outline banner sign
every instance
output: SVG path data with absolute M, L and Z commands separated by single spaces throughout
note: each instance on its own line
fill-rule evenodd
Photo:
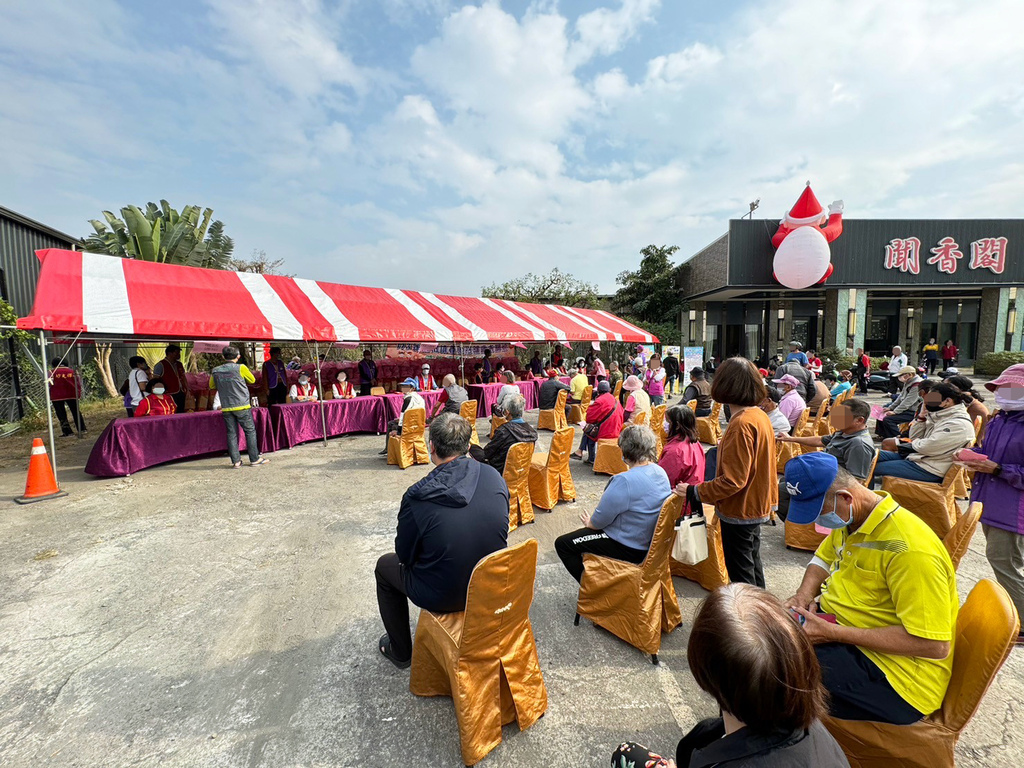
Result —
M 490 349 L 493 357 L 498 358 L 510 356 L 510 346 L 504 343 L 496 344 L 457 345 L 450 343 L 432 343 L 426 344 L 412 343 L 410 344 L 388 344 L 385 356 L 390 359 L 417 360 L 428 356 L 432 358 L 461 356 L 467 359 L 482 358 L 485 350 Z
M 1007 237 L 986 237 L 970 242 L 970 259 L 966 267 L 971 270 L 988 269 L 994 274 L 1002 274 L 1005 270 L 1008 241 Z M 923 244 L 920 238 L 914 237 L 892 239 L 885 247 L 885 269 L 920 275 Z M 928 250 L 932 255 L 926 260 L 926 264 L 935 266 L 937 271 L 952 275 L 956 273 L 961 261 L 965 255 L 957 241 L 951 235 L 940 239 L 936 245 Z
M 684 388 L 689 385 L 690 381 L 689 373 L 690 369 L 703 367 L 704 359 L 704 347 L 685 347 L 683 350 L 683 356 L 681 362 L 681 376 Z

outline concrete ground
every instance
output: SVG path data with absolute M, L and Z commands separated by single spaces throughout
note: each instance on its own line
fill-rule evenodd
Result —
M 312 766 L 461 765 L 452 701 L 417 698 L 408 692 L 408 675 L 381 659 L 374 645 L 382 630 L 376 608 L 372 571 L 377 556 L 392 549 L 397 506 L 404 490 L 429 470 L 424 465 L 401 472 L 376 455 L 384 438 L 358 435 L 276 453 L 267 467 L 230 471 L 223 457 L 158 467 L 122 480 L 94 480 L 82 472 L 89 444 L 62 450 L 62 482 L 70 497 L 22 508 L 9 503 L 0 520 L 0 766 Z M 685 624 L 662 640 L 661 666 L 587 621 L 572 626 L 577 588 L 553 554 L 553 538 L 578 526 L 578 511 L 593 508 L 608 480 L 573 462 L 579 502 L 560 506 L 510 535 L 510 544 L 535 536 L 541 546 L 532 618 L 550 702 L 547 715 L 525 733 L 510 725 L 485 766 L 605 765 L 618 742 L 634 739 L 671 754 L 681 733 L 717 708 L 696 686 L 686 666 L 686 641 L 693 612 L 705 593 L 697 584 L 675 579 Z M 1024 764 L 1024 733 L 1017 718 L 1024 712 L 1024 650 L 1014 650 L 958 746 L 958 766 L 996 767 Z M 809 555 L 784 548 L 782 527 L 764 527 L 762 550 L 769 589 L 783 598 L 794 593 Z M 961 599 L 980 578 L 991 577 L 979 531 L 958 572 Z M 22 492 L 23 468 L 0 473 L 0 496 L 10 498 Z

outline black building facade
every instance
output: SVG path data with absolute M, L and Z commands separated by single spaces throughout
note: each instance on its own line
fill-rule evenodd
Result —
M 787 349 L 789 340 L 798 340 L 807 348 L 865 349 L 874 356 L 890 355 L 892 346 L 900 344 L 913 361 L 929 338 L 952 339 L 960 350 L 960 361 L 967 364 L 986 352 L 1022 349 L 1023 306 L 1018 313 L 1017 294 L 1024 281 L 1024 220 L 845 220 L 843 234 L 830 244 L 833 272 L 823 284 L 795 292 L 776 282 L 771 272 L 775 251 L 771 242 L 778 220 L 730 220 L 728 232 L 689 259 L 679 270 L 679 287 L 691 307 L 682 317 L 681 329 L 684 345 L 705 347 L 705 356 L 724 357 L 738 354 L 761 361 Z

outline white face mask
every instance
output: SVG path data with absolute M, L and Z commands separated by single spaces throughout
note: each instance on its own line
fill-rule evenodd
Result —
M 166 391 L 164 387 L 154 387 L 152 390 L 153 394 L 158 395 L 163 395 Z
M 996 404 L 1000 410 L 1009 411 L 1024 411 L 1024 388 L 1005 386 L 997 388 L 995 395 L 995 400 Z
M 663 430 L 667 435 L 670 431 L 670 424 L 668 420 L 663 421 Z
M 309 379 L 305 377 L 301 377 L 299 380 L 299 384 L 305 385 L 309 383 Z

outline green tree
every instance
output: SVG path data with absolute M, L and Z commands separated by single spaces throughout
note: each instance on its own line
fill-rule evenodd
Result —
M 180 212 L 170 207 L 166 200 L 161 200 L 159 206 L 149 201 L 144 211 L 132 204 L 121 209 L 122 219 L 107 211 L 102 211 L 105 221 L 89 220 L 95 231 L 84 239 L 85 250 L 141 260 L 206 268 L 223 269 L 228 267 L 234 247 L 234 241 L 225 235 L 223 222 L 217 220 L 211 221 L 213 212 L 211 208 L 202 209 L 193 205 L 186 206 Z
M 612 310 L 629 321 L 657 335 L 663 344 L 678 344 L 680 339 L 679 325 L 681 312 L 686 306 L 676 285 L 677 268 L 670 257 L 678 250 L 677 246 L 657 246 L 652 244 L 642 249 L 639 269 L 635 271 L 624 271 L 617 276 L 616 281 L 621 287 L 612 298 Z
M 578 279 L 567 273 L 561 272 L 557 267 L 544 275 L 529 274 L 500 284 L 494 284 L 484 287 L 482 291 L 483 297 L 526 302 L 556 304 L 581 308 L 597 307 L 598 301 L 597 286 Z

